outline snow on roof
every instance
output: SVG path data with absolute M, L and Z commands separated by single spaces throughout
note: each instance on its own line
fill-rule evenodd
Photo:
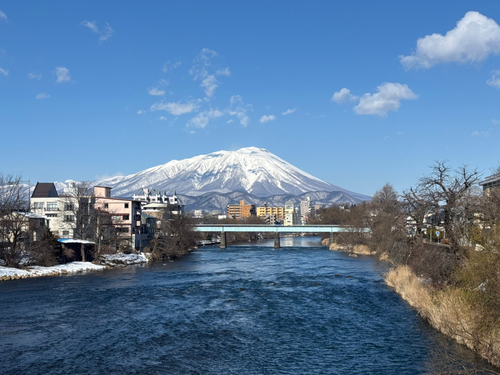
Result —
M 87 241 L 88 240 L 74 239 L 59 239 L 58 242 L 68 244 L 95 244 L 95 242 Z

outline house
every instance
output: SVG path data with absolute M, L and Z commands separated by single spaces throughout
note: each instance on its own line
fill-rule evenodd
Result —
M 49 222 L 49 228 L 52 233 L 60 238 L 78 238 L 87 237 L 91 234 L 92 228 L 81 220 L 84 216 L 86 218 L 90 217 L 94 202 L 93 198 L 89 196 L 65 195 L 59 195 L 55 187 L 54 183 L 42 183 L 38 182 L 31 197 L 31 205 L 30 209 L 32 213 L 46 217 Z
M 107 235 L 115 234 L 121 245 L 129 244 L 131 248 L 139 249 L 144 246 L 144 242 L 148 237 L 143 231 L 141 220 L 142 211 L 141 202 L 138 200 L 122 198 L 115 198 L 111 197 L 111 187 L 99 186 L 94 186 L 94 192 L 93 196 L 95 201 L 94 208 L 101 214 L 102 218 L 98 223 L 97 230 L 101 233 L 107 233 Z

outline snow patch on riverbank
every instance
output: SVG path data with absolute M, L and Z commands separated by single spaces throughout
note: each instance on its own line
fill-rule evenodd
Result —
M 0 281 L 3 281 L 16 279 L 36 277 L 47 276 L 52 276 L 89 271 L 98 271 L 106 269 L 107 267 L 101 265 L 97 265 L 89 262 L 73 262 L 65 264 L 48 267 L 33 266 L 25 269 L 21 269 L 6 267 L 0 267 Z
M 143 252 L 139 254 L 108 254 L 100 256 L 98 260 L 99 264 L 111 267 L 117 267 L 137 264 L 141 264 L 149 262 L 149 260 Z

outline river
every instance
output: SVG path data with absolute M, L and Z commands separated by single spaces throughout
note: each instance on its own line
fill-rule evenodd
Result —
M 330 251 L 320 246 L 317 238 L 282 238 L 282 249 L 273 249 L 273 240 L 250 245 L 231 246 L 224 250 L 214 247 L 201 248 L 176 262 L 163 262 L 84 274 L 9 281 L 0 284 L 0 353 L 0 373 L 5 374 L 399 374 L 424 374 L 458 358 L 468 366 L 490 368 L 465 349 L 452 343 L 427 325 L 402 299 L 385 284 L 381 275 L 386 266 L 369 257 L 352 258 L 343 253 Z

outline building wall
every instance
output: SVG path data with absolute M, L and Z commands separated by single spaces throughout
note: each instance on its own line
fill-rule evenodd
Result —
M 58 197 L 31 198 L 31 211 L 37 214 L 47 217 L 50 231 L 55 235 L 61 238 L 74 238 L 76 221 L 75 213 L 79 207 L 79 200 L 75 197 L 70 197 L 60 196 Z
M 270 217 L 274 217 L 278 221 L 283 222 L 285 218 L 285 207 L 271 207 L 263 206 L 261 207 L 257 207 L 256 210 L 256 215 L 259 217 L 263 218 Z
M 247 218 L 251 216 L 255 216 L 256 212 L 255 205 L 247 204 L 242 200 L 239 205 L 228 205 L 227 208 L 227 213 L 228 217 L 233 218 L 233 217 L 238 220 L 243 218 Z

